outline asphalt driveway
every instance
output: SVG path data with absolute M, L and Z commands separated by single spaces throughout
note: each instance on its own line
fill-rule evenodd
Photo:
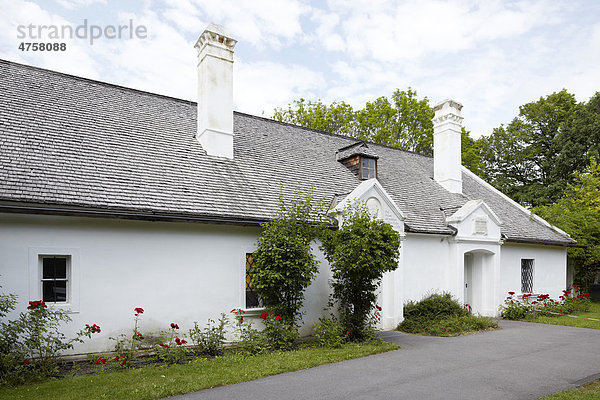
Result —
M 205 390 L 176 397 L 178 399 L 436 399 L 535 399 L 551 393 L 578 386 L 600 377 L 600 330 L 507 321 L 500 321 L 501 330 L 452 338 L 423 337 L 385 331 L 384 339 L 404 346 L 401 350 L 264 378 L 249 382 Z

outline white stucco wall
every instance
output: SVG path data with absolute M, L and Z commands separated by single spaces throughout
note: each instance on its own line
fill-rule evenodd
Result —
M 401 251 L 402 253 L 402 261 L 404 302 L 411 300 L 416 301 L 421 300 L 425 295 L 437 292 L 439 293 L 452 290 L 449 282 L 451 278 L 451 270 L 449 269 L 450 251 L 448 236 L 413 234 L 408 233 L 403 243 Z
M 566 261 L 567 253 L 566 248 L 555 246 L 538 246 L 522 244 L 505 243 L 502 247 L 501 260 L 501 281 L 500 296 L 503 300 L 507 295 L 507 292 L 512 291 L 519 293 L 521 292 L 521 259 L 534 259 L 534 273 L 533 288 L 535 293 L 542 294 L 549 294 L 552 298 L 557 299 L 562 293 L 566 286 Z
M 0 214 L 0 284 L 3 292 L 10 292 L 19 295 L 18 311 L 25 310 L 29 300 L 40 300 L 35 270 L 38 252 L 60 254 L 66 251 L 73 251 L 73 271 L 74 297 L 80 299 L 69 307 L 78 311 L 71 314 L 73 321 L 65 331 L 68 335 L 82 328 L 87 323 L 100 325 L 103 332 L 75 349 L 77 353 L 103 350 L 112 346 L 107 337 L 130 332 L 135 307 L 142 307 L 146 311 L 139 320 L 143 333 L 167 329 L 171 322 L 177 322 L 184 332 L 196 321 L 203 327 L 208 318 L 216 319 L 222 311 L 227 313 L 233 308 L 243 308 L 245 300 L 245 253 L 253 251 L 260 228 L 188 223 L 175 223 L 13 214 Z M 326 272 L 318 276 L 306 293 L 304 320 L 307 326 L 302 333 L 308 333 L 318 318 L 323 315 L 329 291 L 328 285 L 329 267 L 323 261 L 319 267 Z M 318 257 L 323 260 L 321 253 L 317 252 Z

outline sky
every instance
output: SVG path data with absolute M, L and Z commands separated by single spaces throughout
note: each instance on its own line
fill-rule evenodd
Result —
M 519 106 L 565 88 L 580 101 L 586 101 L 600 89 L 600 0 L 538 0 L 516 1 L 476 0 L 410 0 L 406 1 L 334 0 L 313 2 L 301 0 L 38 0 L 0 0 L 0 58 L 147 91 L 195 101 L 197 95 L 196 50 L 192 47 L 209 22 L 224 25 L 236 40 L 234 70 L 234 110 L 270 118 L 275 107 L 285 107 L 295 99 L 345 101 L 358 108 L 380 96 L 391 96 L 394 90 L 412 87 L 420 97 L 427 97 L 432 105 L 449 97 L 463 104 L 464 125 L 474 137 L 490 134 L 495 127 L 509 122 L 518 114 Z M 90 43 L 90 25 L 102 28 L 127 24 L 135 28 L 143 27 L 145 34 L 131 37 L 125 32 L 120 38 L 101 37 Z M 38 38 L 36 29 L 42 26 L 75 27 L 88 25 L 88 38 L 49 38 L 49 28 Z M 49 42 L 66 43 L 66 51 L 24 51 L 19 49 L 20 43 Z M 26 29 L 33 25 L 33 35 Z

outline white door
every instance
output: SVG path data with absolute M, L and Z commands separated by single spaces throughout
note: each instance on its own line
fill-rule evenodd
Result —
M 464 304 L 472 307 L 473 295 L 473 290 L 472 286 L 473 278 L 473 257 L 469 254 L 465 254 L 464 261 Z

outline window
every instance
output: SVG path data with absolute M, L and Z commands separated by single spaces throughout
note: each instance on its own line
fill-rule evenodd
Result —
M 534 259 L 521 259 L 521 293 L 533 293 L 533 281 L 534 263 Z
M 253 261 L 253 257 L 252 253 L 246 253 L 245 283 L 246 298 L 245 305 L 246 309 L 257 308 L 263 307 L 262 300 L 254 290 L 253 291 L 252 285 L 253 267 L 252 269 Z
M 376 178 L 376 160 L 372 158 L 361 157 L 361 179 L 367 179 Z
M 69 257 L 65 256 L 41 256 L 42 277 L 41 282 L 42 288 L 41 292 L 43 302 L 53 302 L 51 303 L 67 302 L 68 298 L 69 278 Z
M 80 252 L 79 248 L 55 247 L 29 247 L 29 301 L 43 300 L 50 306 L 72 313 L 78 313 L 80 304 L 79 282 L 81 265 L 80 260 Z

